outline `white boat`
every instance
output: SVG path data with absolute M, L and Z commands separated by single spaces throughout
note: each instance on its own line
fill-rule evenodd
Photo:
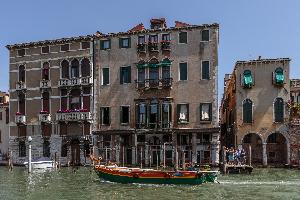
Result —
M 53 168 L 55 167 L 54 163 L 55 162 L 49 159 L 41 158 L 41 159 L 34 161 L 31 162 L 32 169 L 42 169 Z M 25 167 L 28 168 L 28 162 L 24 162 Z

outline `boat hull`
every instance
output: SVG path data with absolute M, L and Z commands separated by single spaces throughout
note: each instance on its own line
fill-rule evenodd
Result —
M 182 184 L 197 185 L 208 182 L 214 182 L 216 178 L 216 173 L 203 173 L 183 171 L 181 172 L 165 172 L 161 171 L 139 172 L 120 172 L 116 170 L 110 170 L 98 168 L 99 169 L 95 168 L 96 172 L 100 178 L 111 182 L 124 183 L 129 183 L 152 184 Z
M 31 164 L 33 169 L 44 169 L 53 168 L 54 164 L 54 162 L 52 161 L 47 161 L 45 162 L 32 162 Z M 28 168 L 28 162 L 26 162 L 24 163 L 26 168 Z

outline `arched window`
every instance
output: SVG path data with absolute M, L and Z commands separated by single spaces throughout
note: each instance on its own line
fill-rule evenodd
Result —
M 245 88 L 251 88 L 253 85 L 253 79 L 252 74 L 250 70 L 245 70 L 243 74 L 243 83 L 245 84 L 243 84 Z
M 46 140 L 45 140 L 43 144 L 43 157 L 50 157 L 50 142 Z
M 77 59 L 73 59 L 71 63 L 71 78 L 78 78 L 79 76 L 79 61 Z
M 277 122 L 283 122 L 284 120 L 284 102 L 282 98 L 276 98 L 275 102 L 274 103 L 274 121 Z
M 42 110 L 45 111 L 49 112 L 49 92 L 43 92 L 42 97 Z
M 82 77 L 85 77 L 90 76 L 90 63 L 89 59 L 85 58 L 81 61 L 81 71 Z
M 275 71 L 274 81 L 276 85 L 283 85 L 284 83 L 284 76 L 283 69 L 281 68 L 277 68 Z
M 50 63 L 47 62 L 43 63 L 42 74 L 42 79 L 45 80 L 49 80 L 49 64 Z
M 69 78 L 69 62 L 67 60 L 63 60 L 61 64 L 61 77 L 64 78 Z
M 244 99 L 243 106 L 243 122 L 246 123 L 252 123 L 253 119 L 252 107 L 253 105 L 252 101 L 250 99 L 246 99 L 245 101 Z
M 77 110 L 81 109 L 81 93 L 79 89 L 75 89 L 71 91 L 70 96 L 70 103 L 69 103 L 71 111 L 72 110 Z
M 24 65 L 20 65 L 19 68 L 19 81 L 21 82 L 25 82 L 25 66 Z

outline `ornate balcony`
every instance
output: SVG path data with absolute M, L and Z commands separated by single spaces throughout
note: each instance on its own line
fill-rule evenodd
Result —
M 139 43 L 141 44 L 137 44 L 137 52 L 140 53 L 146 53 L 146 44 L 144 43 Z
M 80 77 L 82 78 L 77 77 L 79 78 L 64 79 L 60 79 L 58 85 L 60 87 L 74 86 L 83 85 L 89 85 L 93 83 L 93 78 L 91 77 Z
M 93 78 L 91 77 L 82 77 L 81 80 L 81 85 L 89 85 L 93 83 Z
M 26 122 L 26 116 L 22 114 L 16 114 L 15 119 L 15 123 L 18 124 L 25 124 Z
M 59 88 L 60 87 L 64 87 L 69 86 L 69 81 L 70 83 L 69 79 L 62 78 L 64 79 L 60 79 L 58 83 Z
M 165 88 L 169 88 L 173 85 L 172 84 L 173 79 L 171 78 L 165 78 L 163 79 L 145 79 L 145 81 L 141 81 L 135 80 L 136 84 L 136 88 L 140 90 L 153 89 L 155 88 L 160 89 Z
M 60 112 L 62 113 L 57 113 L 56 116 L 56 120 L 59 121 L 90 121 L 92 120 L 92 116 L 91 112 Z
M 151 52 L 159 51 L 158 47 L 158 43 L 156 42 L 149 42 L 148 45 L 148 50 Z
M 40 83 L 40 88 L 42 89 L 46 89 L 51 87 L 51 83 L 50 80 L 41 80 Z
M 51 115 L 47 113 L 43 114 L 41 114 L 43 113 L 39 114 L 39 121 L 41 122 L 50 123 L 51 121 Z
M 26 85 L 25 82 L 20 81 L 16 83 L 16 90 L 25 90 L 26 89 Z
M 166 51 L 170 51 L 171 49 L 170 41 L 166 40 L 165 41 L 161 41 L 161 50 Z

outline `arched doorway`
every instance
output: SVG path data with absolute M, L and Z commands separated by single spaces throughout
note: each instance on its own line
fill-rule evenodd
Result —
M 80 141 L 77 139 L 73 139 L 71 142 L 71 165 L 80 165 Z
M 242 141 L 242 146 L 243 148 L 246 152 L 246 158 L 248 164 L 249 162 L 249 158 L 250 154 L 249 150 L 251 146 L 251 163 L 254 164 L 262 164 L 263 162 L 263 155 L 262 141 L 261 137 L 257 134 L 253 133 L 248 133 L 250 134 L 245 135 Z
M 267 152 L 268 164 L 275 165 L 281 165 L 286 164 L 287 158 L 287 143 L 286 139 L 281 133 L 277 132 L 270 134 L 267 139 L 267 149 L 266 147 Z

